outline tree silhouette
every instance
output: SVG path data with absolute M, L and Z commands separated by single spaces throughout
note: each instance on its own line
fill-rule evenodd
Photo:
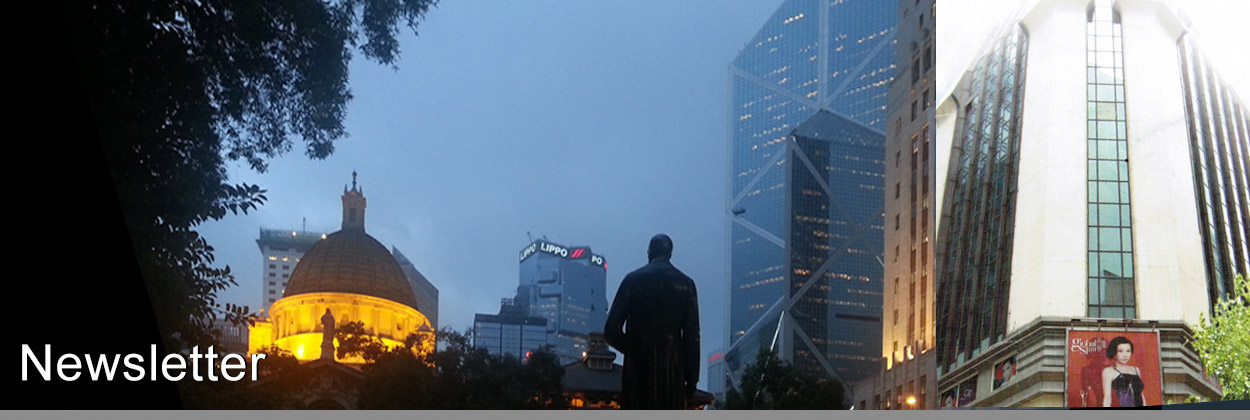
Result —
M 419 21 L 438 0 L 206 0 L 128 1 L 89 0 L 64 3 L 61 9 L 109 168 L 156 318 L 167 348 L 212 343 L 207 327 L 219 314 L 241 325 L 249 308 L 217 303 L 217 293 L 236 283 L 229 267 L 214 267 L 213 248 L 194 230 L 200 223 L 257 208 L 267 199 L 259 186 L 229 183 L 224 164 L 229 160 L 244 160 L 253 170 L 266 171 L 266 160 L 290 151 L 298 140 L 306 156 L 319 160 L 333 153 L 333 142 L 347 135 L 342 124 L 351 95 L 348 86 L 348 63 L 356 49 L 372 61 L 393 66 L 400 54 L 397 36 L 401 22 L 415 32 Z

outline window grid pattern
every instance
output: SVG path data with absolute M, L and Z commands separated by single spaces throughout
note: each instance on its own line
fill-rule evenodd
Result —
M 792 192 L 818 191 L 807 185 L 795 185 L 790 178 L 794 166 L 805 166 L 795 159 L 790 133 L 823 109 L 878 131 L 884 128 L 886 97 L 895 72 L 893 48 L 897 22 L 896 3 L 834 0 L 785 0 L 730 65 L 729 145 L 730 167 L 730 278 L 729 329 L 731 348 L 725 351 L 726 368 L 735 373 L 752 361 L 757 350 L 770 348 L 778 319 L 775 311 L 765 318 L 773 304 L 790 293 L 791 261 L 797 248 L 807 245 L 791 243 L 792 224 L 805 203 L 791 203 Z M 839 306 L 858 308 L 873 299 L 879 314 L 881 281 L 879 273 L 866 283 L 842 288 L 814 287 L 807 293 L 832 310 L 801 312 L 801 316 L 831 325 L 844 325 L 841 319 L 835 320 Z M 851 238 L 846 219 L 830 219 L 827 209 L 825 216 L 800 220 L 801 224 L 827 222 L 821 243 L 812 243 L 824 256 L 835 251 L 848 255 L 839 261 L 864 259 L 876 265 L 881 246 L 841 246 Z M 832 331 L 825 335 L 808 337 L 819 347 L 839 352 L 839 357 L 874 359 L 875 352 L 861 351 L 871 346 L 856 346 L 853 352 L 838 347 L 840 332 Z M 868 277 L 849 268 L 835 267 L 825 273 L 830 285 Z M 880 339 L 879 315 L 861 330 L 876 334 L 856 338 L 857 343 Z M 870 224 L 871 235 L 883 236 L 884 218 L 878 214 Z M 885 196 L 884 182 L 878 178 L 871 186 L 879 202 Z M 856 298 L 832 299 L 827 295 L 835 292 L 852 295 Z M 852 208 L 854 197 L 837 197 Z M 854 182 L 848 188 L 860 188 L 870 183 Z M 859 168 L 835 166 L 834 171 Z M 794 347 L 796 355 L 808 347 Z M 855 161 L 856 165 L 867 165 L 869 161 Z M 799 194 L 800 199 L 816 197 Z M 838 160 L 842 154 L 828 156 Z
M 1017 25 L 1009 34 L 998 40 L 993 50 L 980 59 L 974 70 L 958 136 L 962 152 L 952 163 L 956 172 L 950 215 L 939 241 L 946 251 L 938 271 L 938 351 L 939 365 L 957 364 L 976 355 L 1003 338 L 1006 322 L 1020 140 L 1019 124 L 1023 103 L 1028 35 Z
M 1136 318 L 1129 175 L 1127 123 L 1125 104 L 1123 59 L 1121 25 L 1118 12 L 1112 9 L 1110 1 L 1098 0 L 1087 18 L 1087 51 L 1088 163 L 1087 180 L 1088 206 L 1087 315 L 1091 317 L 1116 318 Z
M 1250 147 L 1248 143 L 1247 122 L 1250 118 L 1244 105 L 1223 83 L 1201 55 L 1192 41 L 1187 36 L 1178 41 L 1186 103 L 1186 117 L 1194 177 L 1195 197 L 1203 246 L 1211 310 L 1218 300 L 1232 288 L 1233 276 L 1239 272 L 1247 272 L 1250 255 L 1250 219 L 1250 180 L 1247 176 L 1247 170 L 1250 166 Z

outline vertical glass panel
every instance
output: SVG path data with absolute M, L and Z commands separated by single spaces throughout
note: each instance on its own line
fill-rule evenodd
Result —
M 1127 142 L 1116 142 L 1117 150 L 1117 159 L 1128 159 L 1126 148 Z
M 1113 72 L 1107 68 L 1098 68 L 1097 74 L 1096 83 L 1105 84 L 1113 84 L 1114 82 Z
M 1097 119 L 1102 120 L 1116 120 L 1116 104 L 1112 103 L 1098 103 L 1096 109 L 1097 113 L 1096 114 Z
M 1124 318 L 1131 319 L 1132 319 L 1136 318 L 1135 313 L 1135 308 L 1133 307 L 1127 307 L 1125 308 L 1124 309 Z
M 1134 276 L 1133 263 L 1133 259 L 1132 254 L 1124 254 L 1123 257 L 1124 272 L 1124 276 L 1130 278 Z
M 1129 192 L 1129 187 L 1128 183 L 1123 183 L 1119 185 L 1120 195 L 1120 202 L 1126 203 L 1130 203 Z M 1127 211 L 1128 207 L 1126 205 L 1125 209 L 1125 213 L 1129 212 Z M 1124 220 L 1130 220 L 1126 215 Z
M 1125 104 L 1121 103 L 1116 103 L 1116 112 L 1117 120 L 1126 120 Z
M 1097 150 L 1097 146 L 1096 142 L 1092 141 L 1087 141 L 1087 145 L 1088 149 L 1087 156 L 1088 159 L 1096 159 L 1098 155 Z
M 1107 285 L 1103 301 L 1104 304 L 1113 305 L 1122 305 L 1123 301 L 1124 279 L 1111 278 L 1106 280 Z
M 1120 251 L 1120 228 L 1099 228 L 1099 249 L 1103 251 Z
M 1087 304 L 1092 305 L 1097 305 L 1100 301 L 1098 284 L 1099 280 L 1096 278 L 1092 278 L 1087 280 L 1087 289 L 1088 295 L 1087 300 Z M 1091 264 L 1091 271 L 1096 270 L 1093 264 Z
M 1097 158 L 1102 159 L 1114 160 L 1118 158 L 1118 151 L 1116 146 L 1118 142 L 1111 140 L 1097 140 L 1098 148 Z
M 1119 189 L 1116 182 L 1110 182 L 1105 181 L 1101 182 L 1098 182 L 1098 199 L 1096 202 L 1112 203 L 1121 202 L 1119 195 Z
M 1103 317 L 1108 318 L 1124 318 L 1123 313 L 1124 315 L 1123 308 L 1117 307 L 1105 307 L 1102 309 Z
M 1120 213 L 1118 204 L 1098 204 L 1099 225 L 1104 226 L 1120 226 Z
M 1098 219 L 1098 208 L 1096 204 L 1089 204 L 1087 212 L 1088 216 L 1088 225 L 1093 226 L 1097 225 Z M 1094 232 L 1091 227 L 1091 236 L 1090 240 L 1091 240 L 1089 249 L 1095 249 L 1095 244 L 1093 236 Z
M 1103 252 L 1099 254 L 1101 275 L 1112 277 L 1120 277 L 1122 272 L 1120 268 L 1121 264 L 1121 254 L 1113 252 Z
M 1094 203 L 1098 201 L 1098 191 L 1097 182 L 1089 181 L 1087 187 L 1088 198 L 1088 202 Z M 1092 160 L 1090 163 L 1090 170 L 1094 171 Z M 1092 171 L 1089 175 L 1092 179 L 1095 175 Z
M 1092 228 L 1088 228 L 1088 249 L 1098 249 L 1098 233 L 1097 228 L 1090 227 Z M 1097 217 L 1097 213 L 1095 209 L 1091 209 L 1091 219 Z M 1092 204 L 1090 207 L 1094 207 Z
M 1119 175 L 1114 161 L 1097 161 L 1099 168 L 1098 174 L 1099 180 L 1106 181 L 1115 181 L 1119 179 Z
M 1120 140 L 1124 140 L 1127 138 L 1126 127 L 1126 122 L 1121 121 L 1116 123 L 1118 136 L 1116 138 Z
M 1095 102 L 1088 102 L 1088 108 L 1087 119 L 1093 119 L 1097 118 L 1097 107 Z
M 1114 121 L 1097 121 L 1098 133 L 1098 139 L 1116 139 L 1116 126 Z
M 1100 51 L 1112 51 L 1112 38 L 1109 36 L 1097 36 L 1096 39 L 1096 43 L 1095 48 Z
M 1131 229 L 1122 229 L 1122 237 L 1121 244 L 1124 251 L 1128 252 L 1132 252 L 1132 246 Z
M 1096 257 L 1096 253 L 1090 252 L 1087 259 L 1089 275 L 1091 277 L 1099 275 L 1098 266 L 1098 260 Z M 1091 232 L 1090 236 L 1092 237 L 1097 236 Z
M 1089 101 L 1093 101 L 1097 100 L 1097 98 L 1096 89 L 1094 85 L 1090 85 L 1089 87 L 1088 85 L 1088 91 L 1087 98 Z
M 1097 90 L 1097 100 L 1102 101 L 1110 102 L 1115 101 L 1115 92 L 1114 85 L 1095 85 Z

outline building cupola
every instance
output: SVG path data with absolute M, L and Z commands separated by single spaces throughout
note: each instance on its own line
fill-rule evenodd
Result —
M 357 174 L 354 170 L 352 174 L 353 179 L 350 190 L 345 186 L 342 198 L 343 212 L 341 229 L 345 231 L 350 230 L 355 230 L 364 231 L 364 227 L 366 200 L 363 194 L 363 189 L 357 186 Z

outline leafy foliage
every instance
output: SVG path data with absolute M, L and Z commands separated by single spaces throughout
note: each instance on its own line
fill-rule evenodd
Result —
M 430 394 L 431 400 L 422 408 L 433 409 L 559 409 L 567 406 L 562 394 L 562 383 L 563 371 L 557 356 L 548 349 L 540 349 L 534 352 L 524 361 L 505 355 L 490 355 L 485 349 L 471 345 L 469 333 L 459 333 L 445 328 L 439 335 L 439 350 L 433 353 L 431 359 L 437 386 Z
M 339 341 L 339 357 L 359 354 L 365 359 L 364 376 L 360 385 L 361 407 L 372 409 L 513 409 L 566 408 L 562 393 L 562 369 L 556 356 L 547 349 L 535 352 L 524 362 L 512 357 L 487 354 L 485 349 L 472 346 L 468 335 L 445 329 L 438 334 L 439 350 L 426 354 L 411 351 L 424 337 L 412 335 L 405 345 L 387 348 L 377 339 L 364 335 L 363 324 L 352 322 L 337 330 L 336 337 Z
M 84 0 L 62 5 L 62 17 L 75 45 L 77 61 L 141 271 L 167 348 L 212 343 L 207 327 L 219 314 L 238 324 L 244 323 L 249 308 L 217 303 L 217 293 L 237 283 L 229 267 L 215 268 L 212 248 L 194 229 L 202 222 L 256 209 L 266 201 L 265 191 L 256 185 L 229 184 L 225 166 L 227 160 L 243 160 L 256 171 L 266 171 L 266 160 L 290 151 L 298 138 L 307 157 L 319 160 L 333 153 L 333 142 L 347 135 L 342 123 L 351 94 L 348 89 L 348 63 L 356 47 L 369 59 L 392 67 L 400 55 L 397 37 L 401 22 L 413 30 L 436 0 L 283 0 L 275 1 L 215 0 L 124 1 Z
M 755 362 L 747 366 L 742 377 L 741 392 L 731 388 L 727 393 L 723 408 L 728 409 L 794 409 L 817 410 L 846 409 L 843 399 L 844 387 L 839 381 L 811 377 L 798 369 L 779 359 L 775 353 L 762 351 L 758 354 Z
M 1192 344 L 1199 354 L 1207 370 L 1219 380 L 1224 392 L 1223 400 L 1239 400 L 1250 399 L 1250 349 L 1250 319 L 1250 282 L 1245 275 L 1238 275 L 1234 282 L 1235 290 L 1215 305 L 1214 316 L 1208 320 L 1204 314 L 1201 319 L 1201 329 L 1195 332 Z
M 336 328 L 337 357 L 361 356 L 365 361 L 362 370 L 363 376 L 358 384 L 359 408 L 369 409 L 567 409 L 562 387 L 563 370 L 556 355 L 548 347 L 534 352 L 524 361 L 508 356 L 489 355 L 484 348 L 472 347 L 468 334 L 445 329 L 437 333 L 439 350 L 427 353 L 413 349 L 434 348 L 429 334 L 411 334 L 402 346 L 387 346 L 377 338 L 366 335 L 363 322 L 348 322 Z M 257 351 L 268 355 L 258 368 L 264 386 L 250 386 L 252 381 L 186 382 L 179 384 L 186 408 L 203 409 L 285 409 L 302 408 L 300 397 L 317 378 L 290 353 L 275 346 L 268 346 Z
M 251 380 L 231 381 L 198 381 L 186 380 L 177 382 L 183 406 L 187 409 L 255 409 L 298 408 L 300 403 L 296 395 L 313 379 L 311 373 L 301 367 L 294 355 L 274 345 L 259 348 L 257 353 L 267 355 L 257 366 L 259 380 L 267 380 L 263 386 L 251 386 L 255 383 Z M 206 358 L 200 358 L 201 372 L 206 372 L 209 367 Z

